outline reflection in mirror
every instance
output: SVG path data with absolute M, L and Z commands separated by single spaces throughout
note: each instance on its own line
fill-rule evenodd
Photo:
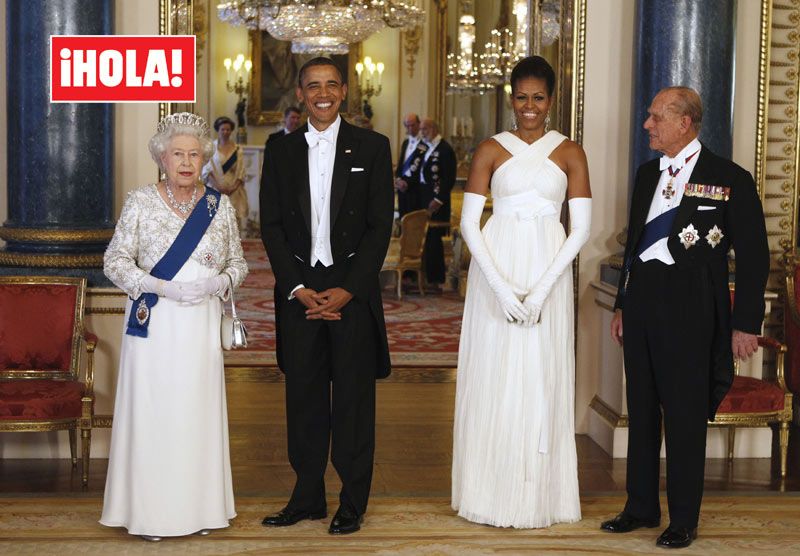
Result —
M 473 150 L 480 141 L 501 131 L 513 129 L 514 123 L 510 100 L 510 73 L 517 61 L 530 54 L 537 54 L 545 58 L 553 67 L 557 77 L 555 93 L 556 99 L 552 106 L 550 115 L 552 127 L 569 136 L 574 135 L 573 124 L 572 80 L 573 0 L 460 0 L 448 6 L 447 21 L 447 65 L 446 69 L 447 93 L 445 104 L 445 124 L 459 161 L 459 176 L 465 178 Z

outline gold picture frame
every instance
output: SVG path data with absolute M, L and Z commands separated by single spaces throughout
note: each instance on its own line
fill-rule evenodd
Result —
M 283 119 L 283 112 L 286 107 L 298 105 L 294 93 L 297 81 L 297 73 L 302 64 L 314 56 L 291 54 L 290 43 L 274 39 L 265 31 L 250 31 L 249 36 L 253 66 L 251 75 L 248 99 L 247 117 L 248 125 L 257 126 L 277 126 Z M 356 76 L 355 65 L 361 57 L 362 43 L 350 44 L 350 53 L 332 57 L 346 73 L 344 82 L 351 83 Z M 347 117 L 361 112 L 357 88 L 349 87 L 348 95 L 343 107 L 343 116 Z M 277 80 L 278 75 L 283 82 L 282 86 L 275 87 L 264 81 L 265 76 L 270 77 L 270 81 Z M 267 99 L 265 93 L 271 93 Z

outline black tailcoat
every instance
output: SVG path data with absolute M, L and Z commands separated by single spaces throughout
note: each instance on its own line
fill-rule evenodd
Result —
M 398 212 L 401 217 L 409 212 L 425 208 L 421 203 L 420 196 L 420 174 L 422 169 L 422 165 L 427 146 L 423 141 L 419 141 L 415 150 L 411 155 L 413 158 L 410 168 L 410 176 L 403 175 L 403 168 L 407 158 L 405 155 L 408 145 L 410 139 L 406 138 L 403 142 L 400 150 L 399 157 L 395 172 L 395 176 L 404 179 L 408 185 L 406 191 L 398 191 Z
M 711 417 L 727 392 L 733 379 L 733 364 L 730 350 L 731 328 L 754 334 L 760 334 L 765 308 L 764 294 L 769 272 L 769 251 L 762 205 L 752 175 L 733 162 L 718 156 L 704 145 L 688 183 L 723 186 L 730 189 L 728 201 L 684 195 L 669 236 L 668 247 L 678 268 L 707 267 L 712 277 L 718 313 L 719 335 L 715 344 L 714 366 L 710 371 L 713 382 L 710 401 Z M 633 259 L 660 178 L 659 159 L 644 163 L 637 172 L 631 205 L 624 261 Z M 736 265 L 735 280 L 735 302 L 731 316 L 728 264 L 728 250 L 734 248 Z M 695 245 L 687 249 L 680 241 L 679 233 L 691 223 L 698 231 L 700 237 Z M 720 243 L 713 248 L 704 236 L 716 225 L 724 233 Z M 620 279 L 615 308 L 624 309 L 626 277 L 624 271 Z M 699 206 L 714 206 L 715 210 L 698 210 Z
M 769 254 L 762 206 L 751 174 L 732 162 L 718 156 L 703 146 L 688 183 L 719 188 L 697 197 L 685 189 L 666 243 L 676 264 L 670 266 L 656 260 L 643 262 L 635 255 L 661 174 L 658 159 L 645 163 L 638 169 L 631 205 L 625 256 L 627 270 L 620 279 L 615 307 L 622 310 L 625 368 L 629 421 L 626 513 L 642 519 L 659 518 L 659 457 L 662 422 L 667 454 L 667 494 L 671 525 L 692 528 L 697 526 L 703 490 L 707 419 L 713 419 L 717 409 L 733 382 L 732 329 L 759 334 L 764 314 L 764 292 L 769 270 Z M 736 251 L 735 304 L 731 314 L 728 263 L 728 249 Z M 687 243 L 689 227 L 694 227 L 693 246 Z
M 283 127 L 282 129 L 270 134 L 267 139 L 265 144 L 265 148 L 266 148 L 266 144 L 268 144 L 287 135 L 286 131 Z
M 379 360 L 376 365 L 376 377 L 383 378 L 390 374 L 389 352 L 378 276 L 387 251 L 393 220 L 393 197 L 391 155 L 388 139 L 381 134 L 353 126 L 342 120 L 337 141 L 331 191 L 331 243 L 334 265 L 348 264 L 348 272 L 340 286 L 358 298 L 368 301 L 379 330 Z M 308 128 L 307 123 L 281 141 L 270 142 L 265 150 L 261 187 L 260 207 L 262 237 L 276 278 L 275 299 L 287 295 L 304 280 L 303 267 L 308 265 L 311 248 L 311 204 L 308 171 L 308 148 L 304 135 Z M 285 334 L 276 302 L 276 335 Z M 279 366 L 282 358 L 281 342 L 278 338 L 277 353 Z M 354 173 L 352 168 L 363 168 Z

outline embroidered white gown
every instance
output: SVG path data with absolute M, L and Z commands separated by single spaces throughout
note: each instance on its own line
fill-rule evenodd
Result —
M 573 522 L 581 519 L 574 426 L 573 290 L 570 267 L 557 280 L 543 306 L 540 324 L 529 328 L 508 322 L 476 261 L 470 265 L 459 351 L 455 415 L 452 478 L 452 507 L 466 520 L 503 527 L 538 528 L 561 522 Z M 500 275 L 517 288 L 530 291 L 565 241 L 565 231 L 559 220 L 567 188 L 567 176 L 548 156 L 566 137 L 552 130 L 531 146 L 507 131 L 493 137 L 513 156 L 496 170 L 490 183 L 494 211 L 481 233 Z
M 147 339 L 123 334 L 115 400 L 110 455 L 101 524 L 126 527 L 131 534 L 174 536 L 191 534 L 202 529 L 224 528 L 235 515 L 229 452 L 223 357 L 220 341 L 221 299 L 211 296 L 197 305 L 184 305 L 161 296 L 152 310 Z M 105 274 L 132 298 L 139 297 L 141 278 L 158 262 L 174 240 L 184 223 L 162 200 L 152 183 L 129 193 L 105 256 Z M 221 195 L 220 208 L 194 252 L 174 278 L 180 281 L 190 281 L 228 272 L 238 287 L 248 272 L 239 237 L 236 214 L 226 195 Z M 129 298 L 126 308 L 125 326 L 132 306 Z

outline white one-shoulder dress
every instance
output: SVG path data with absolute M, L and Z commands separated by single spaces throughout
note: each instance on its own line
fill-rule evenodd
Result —
M 452 507 L 466 520 L 503 527 L 538 528 L 561 522 L 573 522 L 581 519 L 574 431 L 574 329 L 572 276 L 570 267 L 560 276 L 543 305 L 540 324 L 530 327 L 508 322 L 476 261 L 471 261 L 459 348 L 452 475 Z M 506 131 L 493 138 L 513 155 L 494 172 L 491 182 L 493 213 L 481 232 L 499 274 L 518 289 L 530 291 L 550 264 L 567 237 L 559 218 L 567 187 L 567 176 L 548 156 L 566 137 L 552 130 L 530 145 Z

